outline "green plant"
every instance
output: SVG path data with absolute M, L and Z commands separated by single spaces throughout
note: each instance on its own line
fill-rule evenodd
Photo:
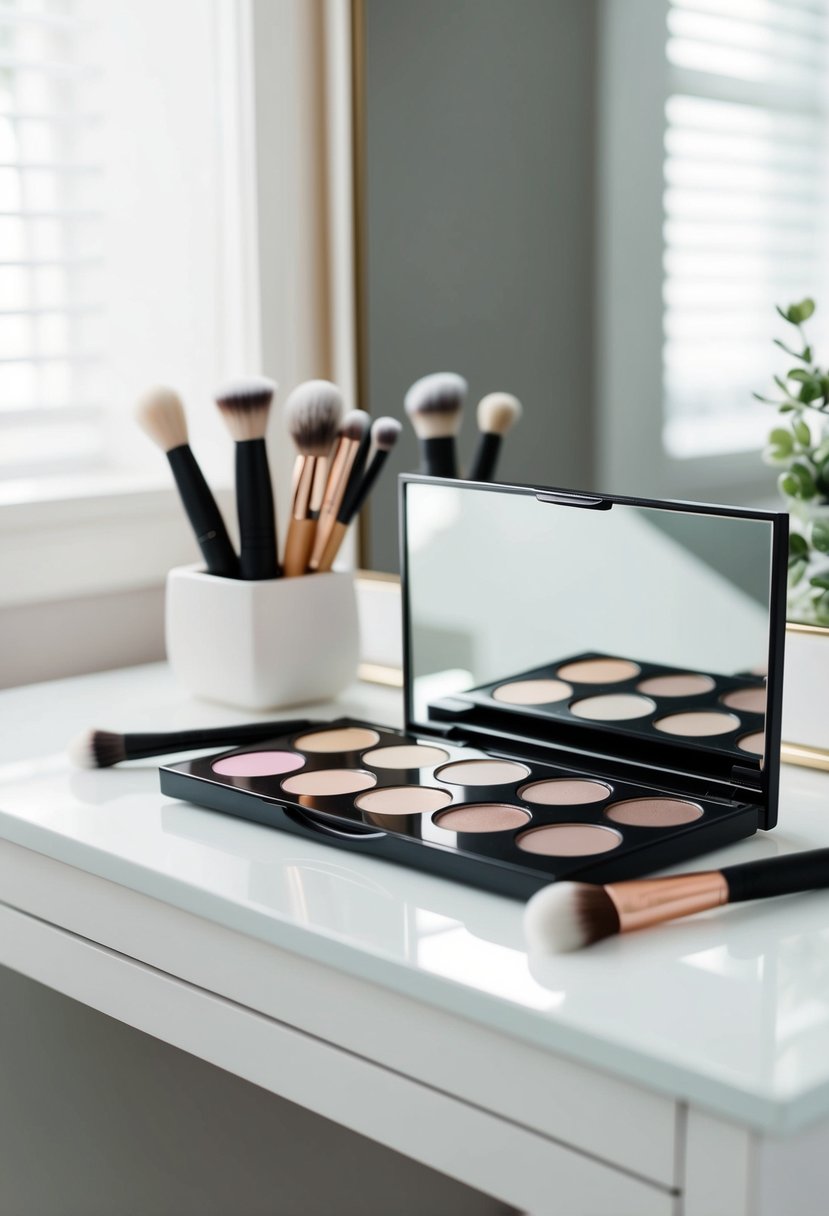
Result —
M 817 365 L 802 326 L 815 312 L 814 300 L 805 299 L 784 309 L 777 306 L 777 312 L 796 332 L 800 350 L 777 338 L 774 343 L 798 362 L 783 377 L 775 375 L 774 382 L 783 395 L 781 400 L 754 393 L 758 400 L 777 407 L 782 420 L 770 432 L 764 454 L 764 461 L 779 468 L 778 487 L 791 515 L 788 567 L 788 614 L 790 619 L 829 626 L 829 371 Z

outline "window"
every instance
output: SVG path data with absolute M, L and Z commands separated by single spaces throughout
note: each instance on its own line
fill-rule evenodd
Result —
M 6 0 L 0 8 L 0 478 L 91 467 L 100 461 L 102 453 L 102 224 L 98 204 L 101 172 L 100 153 L 99 65 L 93 62 L 93 28 L 80 0 L 45 0 L 39 5 L 23 0 Z
M 668 456 L 681 459 L 759 449 L 771 417 L 751 399 L 751 391 L 766 387 L 775 364 L 771 339 L 775 329 L 773 308 L 813 294 L 821 306 L 818 321 L 829 316 L 829 0 L 669 0 L 666 47 L 668 66 L 664 171 L 664 249 L 663 440 Z

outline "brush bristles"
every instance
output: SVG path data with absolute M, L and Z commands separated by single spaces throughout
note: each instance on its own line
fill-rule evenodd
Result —
M 362 440 L 370 424 L 370 417 L 365 410 L 354 410 L 346 414 L 338 428 L 338 435 L 345 439 L 356 441 Z
M 233 439 L 237 442 L 242 442 L 265 438 L 270 408 L 277 386 L 275 382 L 265 377 L 252 377 L 229 382 L 216 392 L 215 399 Z
M 597 941 L 620 932 L 619 917 L 615 906 L 603 886 L 565 882 L 555 882 L 536 893 L 529 901 L 525 910 L 524 923 L 525 934 L 530 952 L 540 954 L 567 952 L 577 950 Z
M 513 395 L 501 392 L 496 392 L 486 395 L 479 403 L 477 409 L 477 418 L 479 430 L 484 433 L 505 436 L 522 415 L 522 407 L 520 401 Z
M 380 417 L 372 423 L 371 434 L 372 443 L 375 449 L 387 452 L 393 448 L 402 430 L 402 425 L 397 419 L 389 417 Z
M 329 453 L 342 417 L 343 405 L 342 393 L 335 384 L 324 380 L 311 380 L 301 384 L 292 391 L 285 404 L 285 414 L 289 431 L 300 453 L 307 456 L 324 457 Z
M 186 418 L 182 402 L 176 391 L 160 386 L 150 390 L 141 397 L 135 408 L 135 416 L 138 423 L 153 442 L 161 449 L 166 452 L 187 443 L 188 436 Z
M 109 767 L 119 763 L 126 758 L 124 739 L 122 734 L 98 730 L 87 731 L 72 742 L 67 753 L 76 766 L 84 768 L 98 768 Z
M 461 422 L 461 413 L 468 386 L 465 378 L 454 373 L 433 373 L 418 380 L 407 391 L 404 401 L 405 409 L 419 438 L 439 438 L 457 435 Z

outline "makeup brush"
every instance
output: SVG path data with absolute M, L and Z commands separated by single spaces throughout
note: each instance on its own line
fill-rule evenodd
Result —
M 265 439 L 270 407 L 277 385 L 273 381 L 262 376 L 229 382 L 216 393 L 215 400 L 236 446 L 235 467 L 236 498 L 240 533 L 240 554 L 241 578 L 249 580 L 273 579 L 279 575 L 275 512 Z
M 482 398 L 477 407 L 477 419 L 480 435 L 469 474 L 469 480 L 480 482 L 492 482 L 503 438 L 520 418 L 522 413 L 521 402 L 513 395 L 501 392 L 494 392 Z
M 76 766 L 82 768 L 103 768 L 112 766 L 127 760 L 141 759 L 184 751 L 212 747 L 233 747 L 241 744 L 259 742 L 308 728 L 313 723 L 306 719 L 260 722 L 168 732 L 132 733 L 120 733 L 102 730 L 89 730 L 80 735 L 68 748 L 68 755 Z
M 371 428 L 371 436 L 373 452 L 364 473 L 352 476 L 327 542 L 319 561 L 318 568 L 320 572 L 330 570 L 336 557 L 349 525 L 364 503 L 383 467 L 402 430 L 402 425 L 398 420 L 390 417 L 382 417 L 375 420 Z
M 218 506 L 189 445 L 185 412 L 180 398 L 171 388 L 157 387 L 148 391 L 138 402 L 135 413 L 138 423 L 154 443 L 166 453 L 183 505 L 204 558 L 208 574 L 238 579 L 240 566 Z
M 429 374 L 414 383 L 405 394 L 404 405 L 420 443 L 421 457 L 421 472 L 435 476 L 457 478 L 455 437 L 460 427 L 462 409 L 468 386 L 465 378 L 453 372 Z
M 764 898 L 829 887 L 829 849 L 817 849 L 723 868 L 719 870 L 669 877 L 627 881 L 603 886 L 568 882 L 553 883 L 535 894 L 526 905 L 524 924 L 530 950 L 541 953 L 555 953 L 576 950 L 608 936 L 654 925 L 726 904 Z
M 329 465 L 328 457 L 342 416 L 343 404 L 341 391 L 335 384 L 324 380 L 311 380 L 297 386 L 288 397 L 285 408 L 288 427 L 299 453 L 295 469 L 292 507 L 284 557 L 284 574 L 289 577 L 306 574 L 313 547 L 318 519 L 325 491 Z
M 316 530 L 309 568 L 314 571 L 318 568 L 319 560 L 335 522 L 347 488 L 350 475 L 362 445 L 363 451 L 363 465 L 368 452 L 368 444 L 361 445 L 364 438 L 370 439 L 370 417 L 366 411 L 354 410 L 347 414 L 340 425 L 334 453 L 331 462 Z

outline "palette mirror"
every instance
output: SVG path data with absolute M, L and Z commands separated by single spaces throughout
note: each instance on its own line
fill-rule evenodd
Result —
M 766 740 L 766 676 L 769 662 L 773 528 L 766 518 L 637 502 L 411 480 L 404 482 L 409 721 L 422 729 L 450 719 L 611 755 L 621 752 L 646 763 L 727 778 L 738 768 L 759 785 Z

